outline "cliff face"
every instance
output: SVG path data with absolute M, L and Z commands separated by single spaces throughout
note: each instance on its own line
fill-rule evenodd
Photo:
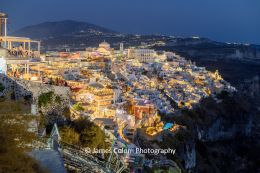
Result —
M 185 147 L 186 153 L 186 157 L 185 161 L 186 160 L 185 164 L 185 168 L 187 169 L 191 169 L 195 167 L 196 165 L 196 156 L 195 145 L 193 144 L 191 145 L 186 145 Z
M 260 152 L 260 101 L 259 93 L 253 96 L 253 97 L 239 93 L 229 93 L 223 92 L 215 98 L 212 97 L 203 99 L 200 104 L 191 110 L 183 110 L 180 116 L 174 117 L 162 117 L 162 120 L 175 123 L 181 125 L 182 128 L 174 132 L 164 131 L 155 138 L 148 137 L 144 134 L 137 132 L 137 144 L 143 148 L 171 148 L 176 149 L 175 155 L 167 155 L 167 158 L 175 161 L 184 172 L 200 173 L 251 172 L 255 172 L 260 171 L 260 157 L 256 154 Z
M 70 91 L 68 87 L 63 87 L 59 86 L 49 85 L 18 79 L 11 78 L 5 75 L 0 74 L 0 82 L 3 87 L 3 91 L 0 92 L 0 97 L 6 97 L 10 94 L 12 99 L 17 100 L 24 99 L 28 101 L 31 105 L 31 113 L 36 114 L 40 113 L 45 116 L 48 124 L 63 122 L 65 118 L 64 115 L 69 113 L 68 109 L 70 101 Z M 47 101 L 45 96 L 42 102 L 47 103 L 39 107 L 39 98 L 43 95 L 49 94 L 47 93 L 51 93 L 51 97 Z
M 221 117 L 216 119 L 210 126 L 205 128 L 206 127 L 201 126 L 197 128 L 197 139 L 204 142 L 212 142 L 221 140 L 230 139 L 240 136 L 246 137 L 251 135 L 252 127 L 253 123 L 252 125 L 253 120 L 251 115 L 248 115 L 248 116 L 244 118 L 238 117 L 238 118 L 233 120 L 233 121 L 221 118 Z
M 237 93 L 232 94 L 222 93 L 217 99 L 209 98 L 204 99 L 194 110 L 184 110 L 181 116 L 173 118 L 174 117 L 167 117 L 165 121 L 173 121 L 186 127 L 187 128 L 174 134 L 163 134 L 162 141 L 159 146 L 163 148 L 171 147 L 176 149 L 176 156 L 170 158 L 174 160 L 182 167 L 183 171 L 200 173 L 203 172 L 237 172 L 251 170 L 252 173 L 258 169 L 258 158 L 255 154 L 255 152 L 260 151 L 259 143 L 259 137 L 256 136 L 256 128 L 259 123 L 259 110 L 257 108 L 257 99 L 253 100 L 247 97 L 241 96 Z

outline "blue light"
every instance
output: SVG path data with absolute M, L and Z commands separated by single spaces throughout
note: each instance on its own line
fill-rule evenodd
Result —
M 162 128 L 165 130 L 167 130 L 173 127 L 173 123 L 166 123 L 164 127 Z

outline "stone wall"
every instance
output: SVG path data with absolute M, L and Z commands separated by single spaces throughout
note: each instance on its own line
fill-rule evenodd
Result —
M 60 97 L 62 100 L 62 105 L 67 106 L 69 107 L 70 99 L 70 89 L 67 87 L 57 86 L 44 84 L 31 81 L 21 80 L 23 79 L 17 79 L 11 78 L 3 74 L 0 74 L 0 83 L 2 83 L 5 88 L 3 92 L 1 94 L 0 92 L 0 96 L 4 96 L 8 93 L 13 93 L 14 98 L 18 100 L 26 97 L 29 98 L 33 106 L 31 106 L 37 109 L 37 106 L 38 98 L 41 94 L 53 91 L 55 95 Z M 36 111 L 34 109 L 33 112 L 35 112 Z
M 33 94 L 33 98 L 36 98 L 40 96 L 41 94 L 46 93 L 51 91 L 54 92 L 55 95 L 59 96 L 63 99 L 67 101 L 69 101 L 70 97 L 70 91 L 69 87 L 67 87 L 57 86 L 44 84 L 30 81 L 18 79 L 19 80 L 15 80 L 16 83 L 32 93 Z
M 33 95 L 31 91 L 29 90 L 28 90 L 21 85 L 18 84 L 14 79 L 10 78 L 3 74 L 0 74 L 0 82 L 4 87 L 5 88 L 3 92 L 1 94 L 0 92 L 0 96 L 6 96 L 6 94 L 11 93 L 15 94 L 14 95 L 15 100 L 16 99 L 20 99 L 26 97 L 31 97 L 31 99 Z

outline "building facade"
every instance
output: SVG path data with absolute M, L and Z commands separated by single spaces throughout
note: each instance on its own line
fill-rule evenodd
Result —
M 156 58 L 156 54 L 155 50 L 151 49 L 128 49 L 128 58 L 134 58 L 138 60 L 143 63 L 147 63 L 154 62 L 155 58 Z

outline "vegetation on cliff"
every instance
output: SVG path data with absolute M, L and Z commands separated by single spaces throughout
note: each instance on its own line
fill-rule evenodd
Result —
M 192 169 L 198 172 L 236 172 L 250 170 L 253 172 L 257 169 L 257 162 L 259 162 L 255 154 L 248 154 L 251 152 L 242 152 L 243 150 L 250 151 L 248 147 L 249 145 L 253 147 L 259 149 L 259 147 L 255 147 L 254 141 L 259 144 L 251 134 L 250 136 L 250 123 L 252 119 L 257 113 L 253 100 L 238 93 L 232 93 L 222 92 L 215 98 L 211 97 L 203 99 L 193 110 L 184 110 L 181 112 L 181 116 L 175 117 L 169 117 L 165 119 L 169 122 L 174 122 L 188 127 L 179 131 L 175 134 L 164 134 L 162 137 L 163 139 L 159 146 L 163 148 L 172 147 L 176 148 L 176 156 L 169 156 L 175 160 L 184 171 L 186 171 L 185 166 L 190 159 L 186 156 L 191 156 L 191 147 L 186 146 L 194 146 L 196 162 L 195 167 Z
M 30 104 L 29 104 L 25 101 L 22 100 L 16 101 L 9 100 L 5 98 L 4 97 L 1 101 L 0 99 L 0 115 L 17 115 L 17 114 L 21 115 L 25 114 L 29 114 L 31 109 Z
M 0 92 L 3 92 L 5 88 L 1 82 L 0 85 Z
M 104 149 L 108 147 L 106 142 L 105 141 L 105 135 L 103 131 L 96 125 L 85 118 L 82 118 L 72 122 L 67 126 L 65 126 L 61 128 L 61 132 L 62 140 L 67 143 L 80 146 L 81 147 L 88 147 L 92 149 L 96 148 L 97 149 Z
M 53 91 L 52 91 L 45 93 L 41 94 L 38 98 L 38 105 L 40 108 L 43 107 L 47 106 L 47 105 L 52 103 L 54 101 L 58 103 L 62 102 L 61 101 L 61 98 L 60 97 L 55 95 Z
M 60 96 L 55 94 L 53 91 L 49 91 L 51 92 L 42 93 L 38 98 L 38 105 L 39 113 L 44 116 L 43 117 L 42 121 L 45 126 L 49 125 L 53 125 L 55 123 L 64 123 L 64 120 L 69 116 L 67 115 L 69 111 L 68 108 L 68 101 Z
M 13 172 L 39 173 L 47 172 L 40 167 L 38 163 L 27 154 L 31 149 L 27 144 L 31 144 L 34 139 L 35 139 L 35 135 L 27 130 L 28 128 L 28 122 L 30 121 L 30 117 L 26 117 L 22 116 L 6 114 L 0 114 L 0 137 L 1 141 L 0 150 L 0 172 L 10 173 Z
M 80 103 L 77 103 L 73 105 L 73 108 L 77 111 L 84 111 L 84 109 Z

